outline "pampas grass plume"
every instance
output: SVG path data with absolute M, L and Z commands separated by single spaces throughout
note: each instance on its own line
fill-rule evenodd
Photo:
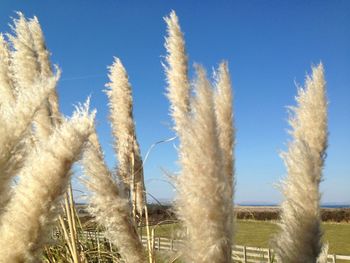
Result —
M 13 79 L 15 90 L 18 93 L 25 90 L 31 89 L 34 84 L 40 79 L 45 79 L 52 78 L 54 74 L 52 73 L 49 57 L 49 53 L 46 47 L 43 34 L 39 22 L 36 17 L 29 20 L 26 19 L 22 13 L 18 12 L 18 18 L 13 20 L 13 25 L 12 27 L 14 34 L 8 34 L 8 38 L 10 39 L 12 45 L 11 56 L 11 71 L 13 74 Z M 55 111 L 53 111 L 48 99 L 44 100 L 35 117 L 35 136 L 39 139 L 47 138 L 52 133 L 53 117 L 53 112 L 55 112 L 55 119 L 59 119 L 58 108 L 57 95 L 55 90 L 52 91 L 49 97 Z M 57 81 L 60 74 L 59 70 L 56 74 Z
M 119 59 L 115 57 L 114 63 L 109 68 L 109 75 L 110 83 L 106 84 L 107 88 L 106 93 L 109 99 L 110 117 L 113 135 L 115 139 L 115 150 L 117 154 L 118 162 L 118 172 L 125 184 L 125 186 L 128 190 L 130 182 L 132 169 L 131 168 L 131 155 L 133 152 L 133 145 L 135 130 L 132 114 L 132 101 L 131 86 L 129 82 L 126 70 Z
M 0 223 L 0 231 L 1 235 L 0 244 L 1 248 L 0 253 L 0 262 L 37 262 L 37 257 L 42 247 L 47 220 L 52 206 L 65 191 L 68 182 L 70 178 L 68 172 L 73 164 L 77 159 L 86 140 L 92 131 L 93 123 L 95 114 L 88 115 L 87 106 L 77 109 L 72 118 L 63 122 L 61 127 L 57 128 L 47 142 L 37 145 L 26 160 L 26 164 L 19 174 L 20 181 L 16 188 L 15 194 L 7 206 Z
M 28 134 L 30 126 L 33 120 L 35 115 L 48 95 L 55 87 L 57 81 L 55 77 L 43 80 L 39 80 L 27 90 L 22 90 L 18 94 L 14 105 L 6 107 L 3 105 L 0 109 L 0 146 L 0 214 L 3 207 L 9 197 L 9 184 L 11 179 L 22 166 L 24 152 L 26 151 L 24 141 Z M 35 96 L 33 96 L 33 90 L 35 90 Z
M 136 139 L 134 141 L 133 153 L 134 155 L 134 166 L 133 170 L 135 182 L 135 187 L 133 199 L 135 199 L 134 201 L 135 207 L 139 215 L 142 216 L 144 207 L 147 203 L 146 198 L 146 194 L 144 180 L 143 160 L 142 159 L 139 145 Z
M 9 104 L 13 103 L 14 99 L 14 90 L 13 81 L 12 81 L 10 68 L 11 62 L 9 46 L 4 37 L 1 33 L 0 36 L 0 95 L 1 93 L 0 100 L 0 107 L 4 104 Z
M 90 211 L 95 217 L 98 223 L 105 227 L 105 236 L 118 248 L 120 253 L 127 263 L 141 263 L 146 262 L 142 245 L 137 233 L 131 216 L 129 202 L 127 198 L 123 197 L 117 184 L 113 179 L 111 174 L 105 163 L 102 151 L 95 132 L 90 137 L 90 142 L 83 155 L 82 163 L 87 179 L 85 183 L 92 193 L 90 197 Z
M 227 226 L 226 222 L 227 210 L 231 205 L 227 197 L 228 189 L 227 179 L 223 169 L 222 154 L 219 144 L 214 107 L 213 92 L 211 85 L 207 79 L 204 69 L 198 66 L 197 71 L 198 76 L 195 85 L 196 96 L 192 105 L 192 111 L 191 122 L 182 133 L 185 135 L 181 141 L 182 146 L 180 150 L 182 170 L 177 182 L 179 194 L 178 203 L 177 201 L 178 214 L 188 231 L 188 241 L 185 247 L 185 256 L 189 262 L 229 262 L 231 254 L 231 237 L 226 236 Z
M 12 70 L 14 74 L 15 78 L 16 84 L 17 89 L 26 89 L 30 88 L 33 83 L 37 80 L 40 74 L 40 66 L 35 49 L 35 45 L 34 40 L 29 27 L 27 20 L 21 12 L 18 12 L 18 18 L 13 20 L 14 26 L 12 26 L 13 32 L 14 30 L 14 35 L 7 34 L 10 40 L 14 49 L 11 53 L 12 58 L 11 63 Z
M 145 202 L 145 189 L 143 179 L 143 165 L 139 145 L 137 141 L 134 121 L 133 118 L 133 107 L 131 86 L 129 82 L 127 73 L 123 65 L 119 59 L 117 57 L 110 68 L 109 76 L 110 82 L 106 85 L 108 89 L 106 92 L 109 98 L 110 116 L 113 134 L 115 139 L 115 149 L 118 159 L 118 174 L 122 179 L 124 183 L 124 187 L 127 193 L 131 190 L 130 197 L 134 207 L 141 215 Z
M 293 141 L 289 144 L 288 151 L 282 154 L 287 170 L 288 175 L 282 186 L 283 193 L 286 200 L 282 203 L 281 223 L 280 224 L 281 232 L 275 239 L 275 248 L 278 258 L 287 263 L 298 262 L 314 262 L 318 259 L 322 261 L 322 235 L 320 213 L 320 197 L 319 186 L 322 176 L 322 172 L 327 144 L 327 101 L 325 91 L 325 83 L 322 63 L 312 69 L 312 77 L 306 77 L 305 89 L 299 89 L 297 100 L 298 106 L 292 108 L 294 114 L 290 119 L 292 130 Z
M 43 32 L 37 17 L 34 16 L 34 18 L 30 19 L 28 23 L 33 39 L 36 52 L 38 57 L 38 61 L 40 66 L 40 73 L 42 77 L 51 77 L 54 75 L 50 60 L 50 53 L 47 49 Z M 55 88 L 48 96 L 48 101 L 46 107 L 46 113 L 49 118 L 48 122 L 53 126 L 57 125 L 60 121 L 61 115 L 59 109 L 58 100 L 58 96 Z M 60 75 L 60 71 L 56 65 L 55 67 L 56 71 L 56 75 Z
M 235 131 L 233 127 L 233 113 L 232 98 L 233 100 L 231 81 L 227 62 L 224 62 L 219 65 L 217 72 L 215 72 L 216 82 L 214 95 L 215 111 L 218 133 L 219 143 L 222 153 L 222 166 L 227 182 L 227 195 L 226 197 L 228 204 L 225 227 L 226 225 L 226 238 L 232 241 L 234 232 L 233 220 L 233 206 L 234 184 L 234 152 L 233 152 L 235 137 Z
M 165 20 L 167 25 L 168 33 L 165 46 L 168 53 L 166 59 L 167 64 L 165 68 L 168 82 L 167 94 L 171 107 L 171 113 L 174 123 L 174 128 L 180 140 L 179 151 L 179 160 L 182 170 L 176 181 L 179 196 L 177 202 L 177 213 L 188 233 L 187 243 L 184 247 L 184 255 L 186 262 L 230 262 L 231 258 L 232 233 L 233 159 L 233 148 L 234 135 L 232 125 L 232 101 L 231 86 L 227 64 L 221 64 L 217 73 L 216 90 L 215 94 L 203 68 L 199 66 L 196 68 L 197 79 L 194 85 L 196 96 L 191 99 L 186 55 L 183 36 L 175 12 L 171 13 Z
M 37 17 L 35 15 L 33 18 L 28 21 L 27 20 L 28 26 L 33 40 L 34 48 L 35 46 L 35 51 L 37 55 L 37 59 L 39 64 L 40 72 L 43 76 L 48 77 L 52 76 L 52 70 L 50 60 L 50 52 L 47 50 L 43 32 Z
M 186 116 L 189 111 L 190 95 L 190 87 L 188 77 L 188 65 L 184 38 L 180 28 L 178 18 L 173 10 L 169 16 L 164 18 L 167 25 L 167 31 L 168 35 L 165 41 L 165 45 L 167 53 L 166 60 L 165 70 L 168 84 L 167 93 L 168 98 L 171 104 L 171 113 L 174 123 L 174 129 L 180 137 L 184 126 L 186 126 Z
M 8 35 L 12 44 L 12 50 L 10 50 L 3 37 L 0 38 L 1 45 L 0 50 L 1 55 L 0 68 L 0 77 L 1 87 L 4 91 L 4 98 L 6 102 L 1 103 L 0 112 L 1 127 L 0 128 L 0 145 L 2 145 L 0 152 L 0 214 L 5 204 L 9 199 L 10 195 L 10 190 L 9 185 L 11 178 L 19 169 L 26 153 L 30 151 L 33 145 L 30 132 L 31 125 L 35 118 L 37 125 L 37 132 L 40 138 L 46 138 L 51 134 L 52 130 L 50 120 L 50 111 L 48 107 L 47 97 L 51 94 L 55 92 L 55 87 L 59 77 L 59 71 L 55 74 L 40 74 L 40 63 L 38 60 L 37 52 L 38 48 L 35 43 L 29 22 L 24 18 L 23 14 L 19 13 L 19 18 L 14 20 L 14 24 L 13 29 L 16 35 Z M 42 42 L 40 47 L 44 48 L 42 32 L 35 38 L 40 38 Z M 35 19 L 37 30 L 41 28 L 39 24 Z

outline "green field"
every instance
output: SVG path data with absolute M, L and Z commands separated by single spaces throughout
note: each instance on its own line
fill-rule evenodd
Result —
M 270 247 L 269 240 L 278 229 L 276 223 L 263 221 L 247 221 L 239 220 L 237 223 L 237 228 L 235 241 L 237 245 L 242 245 L 258 247 Z M 328 241 L 330 250 L 329 253 L 335 254 L 350 255 L 350 223 L 323 223 L 322 227 L 324 230 L 324 240 Z M 175 239 L 180 239 L 177 233 L 179 228 L 178 224 L 170 224 L 157 227 L 156 229 L 155 236 L 168 237 Z

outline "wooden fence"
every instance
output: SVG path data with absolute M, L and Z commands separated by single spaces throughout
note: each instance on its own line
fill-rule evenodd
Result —
M 260 248 L 247 246 L 234 245 L 232 249 L 232 256 L 233 262 L 250 263 L 274 263 L 278 262 L 274 257 L 273 249 L 264 248 Z M 162 251 L 174 251 L 174 252 L 178 251 L 181 246 L 184 242 L 180 240 L 177 240 L 160 237 L 155 237 L 153 242 L 155 250 Z M 339 260 L 350 261 L 350 256 L 340 255 L 328 255 L 328 258 L 327 262 L 331 263 L 335 263 Z M 144 246 L 147 246 L 147 237 L 142 237 L 142 242 Z
M 234 263 L 278 263 L 274 256 L 273 250 L 268 248 L 262 248 L 246 246 L 236 245 L 232 247 L 232 259 Z M 184 243 L 184 241 L 180 240 L 171 239 L 162 237 L 155 237 L 152 241 L 155 251 L 170 251 L 177 252 Z M 350 256 L 346 255 L 341 255 L 329 254 L 327 261 L 329 263 L 346 262 L 350 261 Z M 106 240 L 103 234 L 104 233 L 100 233 L 84 231 L 84 236 L 90 238 L 97 238 L 104 241 Z M 142 236 L 142 242 L 144 246 L 147 246 L 147 237 Z

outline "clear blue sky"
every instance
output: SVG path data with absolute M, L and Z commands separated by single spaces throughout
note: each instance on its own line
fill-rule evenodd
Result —
M 236 202 L 279 202 L 282 198 L 274 185 L 285 175 L 285 168 L 277 153 L 285 148 L 287 140 L 287 114 L 285 106 L 293 104 L 296 91 L 295 82 L 301 84 L 311 65 L 322 61 L 325 66 L 329 100 L 329 127 L 330 133 L 328 154 L 322 187 L 324 202 L 350 202 L 350 1 L 276 1 L 130 1 L 107 0 L 103 1 L 30 1 L 2 0 L 0 4 L 0 32 L 9 31 L 8 23 L 16 10 L 24 12 L 26 16 L 37 15 L 44 31 L 49 49 L 52 53 L 52 61 L 60 66 L 63 72 L 58 88 L 61 108 L 64 114 L 70 115 L 73 109 L 72 105 L 85 100 L 87 96 L 92 95 L 92 106 L 98 109 L 97 121 L 98 131 L 109 166 L 115 165 L 109 126 L 106 95 L 102 91 L 107 80 L 107 66 L 111 64 L 114 56 L 120 57 L 129 74 L 134 96 L 134 113 L 136 121 L 138 138 L 144 155 L 152 144 L 162 139 L 170 138 L 174 135 L 169 127 L 171 121 L 168 115 L 168 102 L 165 96 L 165 78 L 161 63 L 165 54 L 164 39 L 166 29 L 163 19 L 173 8 L 177 13 L 185 36 L 191 65 L 195 62 L 201 63 L 210 71 L 223 59 L 228 60 L 234 87 L 237 134 L 236 161 Z M 177 171 L 176 161 L 177 155 L 173 142 L 157 146 L 151 154 L 145 166 L 146 182 L 149 192 L 159 198 L 172 198 L 175 193 L 161 169 L 173 172 Z

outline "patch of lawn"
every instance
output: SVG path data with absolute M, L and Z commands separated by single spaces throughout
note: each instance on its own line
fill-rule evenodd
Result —
M 279 230 L 275 222 L 255 221 L 243 221 L 239 220 L 237 223 L 236 243 L 249 246 L 262 247 L 271 247 L 270 241 L 273 236 Z M 346 223 L 330 223 L 322 223 L 322 227 L 324 231 L 324 240 L 329 243 L 329 253 L 339 254 L 350 255 L 350 224 Z
M 251 246 L 256 247 L 271 247 L 269 240 L 278 230 L 278 229 L 275 223 L 267 221 L 252 221 L 238 220 L 236 224 L 235 243 L 239 245 Z
M 323 223 L 322 226 L 324 230 L 325 233 L 324 240 L 328 242 L 329 244 L 330 253 L 339 254 L 350 255 L 350 224 L 348 223 Z
M 235 244 L 258 247 L 271 247 L 270 241 L 273 236 L 279 230 L 275 222 L 267 221 L 252 221 L 238 220 L 236 225 Z M 329 254 L 335 254 L 350 255 L 350 223 L 323 223 L 322 226 L 325 234 L 323 239 L 329 243 Z M 180 228 L 178 224 L 170 224 L 166 225 L 163 225 L 156 227 L 155 236 L 166 237 L 177 239 L 182 239 L 178 232 Z

